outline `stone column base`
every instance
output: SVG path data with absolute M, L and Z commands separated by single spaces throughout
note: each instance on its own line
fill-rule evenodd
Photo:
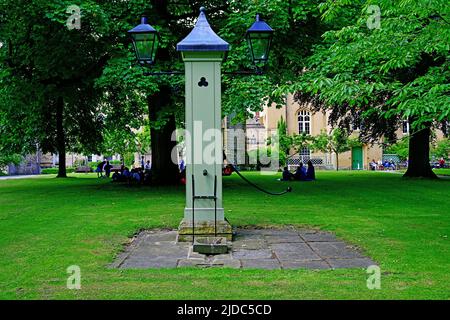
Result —
M 197 221 L 195 224 L 195 237 L 209 237 L 214 236 L 215 232 L 215 224 L 213 220 L 212 221 L 208 220 L 209 221 Z M 183 219 L 180 224 L 178 230 L 178 242 L 192 242 L 192 220 Z M 217 236 L 226 238 L 228 241 L 232 241 L 232 228 L 230 223 L 226 220 L 218 220 L 217 223 Z

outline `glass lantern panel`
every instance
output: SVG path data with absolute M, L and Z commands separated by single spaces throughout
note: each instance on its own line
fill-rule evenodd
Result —
M 155 33 L 148 34 L 133 34 L 135 48 L 137 56 L 139 61 L 153 61 L 156 51 L 157 42 L 157 38 Z
M 268 58 L 268 54 L 270 42 L 270 35 L 262 33 L 253 33 L 249 35 L 249 43 L 253 58 L 255 63 L 258 62 L 262 61 L 266 61 Z

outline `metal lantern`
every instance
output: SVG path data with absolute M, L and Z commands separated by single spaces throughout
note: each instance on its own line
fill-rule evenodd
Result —
M 152 26 L 148 24 L 146 16 L 141 18 L 141 24 L 130 30 L 128 32 L 131 37 L 133 45 L 137 60 L 141 65 L 152 65 L 155 61 L 155 57 L 158 45 L 159 38 L 158 33 Z
M 257 68 L 261 68 L 265 67 L 268 61 L 270 49 L 274 31 L 267 23 L 260 19 L 259 13 L 256 16 L 256 20 L 253 24 L 247 31 L 246 36 L 250 51 L 253 62 Z

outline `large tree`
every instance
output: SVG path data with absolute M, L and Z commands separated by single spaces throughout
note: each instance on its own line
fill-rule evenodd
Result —
M 214 30 L 233 47 L 223 67 L 225 74 L 224 79 L 223 114 L 236 114 L 235 120 L 244 120 L 253 111 L 261 110 L 265 101 L 273 100 L 281 104 L 283 99 L 276 99 L 271 95 L 277 83 L 293 80 L 304 65 L 304 57 L 310 54 L 312 44 L 318 41 L 324 28 L 321 24 L 317 7 L 318 1 L 304 1 L 300 0 L 280 1 L 245 0 L 241 1 L 231 0 L 227 1 L 209 1 L 206 5 L 208 19 Z M 177 177 L 177 166 L 172 163 L 170 155 L 175 145 L 172 134 L 176 127 L 184 127 L 184 75 L 144 76 L 149 72 L 175 70 L 180 71 L 184 70 L 179 52 L 176 51 L 176 43 L 183 39 L 192 29 L 193 23 L 199 14 L 199 8 L 205 4 L 201 1 L 163 1 L 153 0 L 145 3 L 140 7 L 141 13 L 147 16 L 150 24 L 160 32 L 161 36 L 160 48 L 156 56 L 156 64 L 149 69 L 144 69 L 136 65 L 130 44 L 124 47 L 121 42 L 117 42 L 117 52 L 109 62 L 97 84 L 109 92 L 114 92 L 120 98 L 114 107 L 118 111 L 114 116 L 108 115 L 111 119 L 121 118 L 120 123 L 132 114 L 130 106 L 142 105 L 145 100 L 148 106 L 146 112 L 150 121 L 154 178 L 156 183 L 175 182 Z M 277 31 L 273 43 L 270 65 L 266 74 L 262 76 L 244 76 L 228 75 L 229 72 L 253 70 L 245 37 L 245 31 L 254 22 L 257 12 Z M 123 13 L 122 18 L 123 35 L 139 21 L 139 15 Z M 112 101 L 105 101 L 106 106 Z
M 38 143 L 48 151 L 57 151 L 61 157 L 61 176 L 64 176 L 63 156 L 66 149 L 97 150 L 102 138 L 97 135 L 104 128 L 104 135 L 118 130 L 120 138 L 140 127 L 148 117 L 150 125 L 154 176 L 157 183 L 177 181 L 177 166 L 171 160 L 170 155 L 175 144 L 171 136 L 176 126 L 182 127 L 184 119 L 184 79 L 182 75 L 157 77 L 145 76 L 146 70 L 136 65 L 126 31 L 138 24 L 141 13 L 147 15 L 150 23 L 161 33 L 160 49 L 157 54 L 157 63 L 151 71 L 183 70 L 183 65 L 175 45 L 190 32 L 204 1 L 190 0 L 179 1 L 143 0 L 115 1 L 61 1 L 57 3 L 47 0 L 19 1 L 1 0 L 2 18 L 0 41 L 5 44 L 1 64 L 4 69 L 1 80 L 7 84 L 9 95 L 2 107 L 10 119 L 16 118 L 12 109 L 25 117 L 24 125 L 18 121 L 8 122 L 11 126 L 17 123 L 22 132 L 20 146 Z M 261 110 L 264 102 L 276 101 L 279 106 L 284 100 L 271 94 L 279 83 L 293 82 L 305 66 L 305 58 L 311 54 L 312 45 L 320 41 L 320 36 L 329 26 L 321 22 L 317 6 L 320 1 L 285 0 L 231 0 L 225 1 L 213 0 L 205 4 L 211 26 L 233 47 L 223 67 L 225 72 L 252 69 L 244 32 L 253 22 L 258 12 L 276 30 L 268 72 L 263 76 L 224 76 L 223 114 L 236 113 L 236 119 L 245 119 L 251 111 Z M 65 9 L 74 4 L 81 7 L 81 29 L 69 30 L 65 27 L 68 16 Z M 25 92 L 29 93 L 22 99 L 16 99 Z M 16 19 L 24 14 L 28 19 Z
M 316 47 L 314 55 L 308 60 L 308 67 L 294 84 L 285 87 L 279 92 L 296 91 L 297 101 L 312 101 L 317 110 L 331 110 L 331 123 L 349 129 L 355 125 L 361 127 L 361 140 L 373 140 L 383 137 L 388 140 L 395 140 L 395 132 L 400 121 L 409 120 L 411 127 L 409 158 L 409 166 L 405 176 L 435 178 L 429 164 L 429 143 L 431 130 L 450 118 L 450 56 L 449 52 L 450 34 L 450 22 L 448 0 L 432 0 L 428 1 L 412 0 L 391 1 L 387 0 L 368 1 L 326 0 L 321 6 L 324 18 L 331 22 L 336 21 L 345 27 L 324 33 L 324 42 Z M 348 17 L 348 12 L 354 13 L 354 19 Z
M 102 120 L 97 108 L 101 93 L 94 85 L 109 57 L 108 49 L 110 41 L 108 17 L 100 5 L 104 1 L 48 1 L 42 0 L 24 1 L 1 0 L 0 5 L 1 18 L 0 31 L 0 41 L 3 45 L 0 56 L 1 75 L 0 80 L 5 95 L 0 101 L 0 112 L 9 120 L 5 126 L 0 127 L 0 134 L 11 138 L 1 140 L 1 149 L 6 152 L 23 154 L 35 150 L 37 145 L 45 152 L 59 153 L 59 170 L 58 177 L 66 177 L 65 159 L 67 150 L 96 152 L 101 137 L 100 132 Z

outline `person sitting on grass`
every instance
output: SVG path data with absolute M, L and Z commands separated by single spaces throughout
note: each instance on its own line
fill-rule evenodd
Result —
M 300 163 L 300 165 L 298 166 L 296 171 L 294 175 L 294 179 L 298 181 L 302 181 L 306 180 L 307 176 L 307 171 L 303 164 L 304 163 Z
M 396 165 L 393 159 L 390 159 L 389 161 L 389 165 L 392 170 L 396 170 Z
M 288 169 L 288 167 L 284 167 L 283 174 L 282 172 L 282 177 L 281 181 L 291 181 L 293 179 L 293 175 Z
M 152 176 L 151 174 L 151 170 L 145 170 L 143 174 L 143 184 L 146 185 L 150 185 L 151 183 Z
M 115 182 L 120 182 L 122 180 L 122 176 L 119 172 L 119 170 L 114 170 L 114 172 L 112 176 L 112 181 Z
M 377 164 L 373 158 L 369 165 L 370 166 L 370 170 L 375 171 L 377 168 Z
M 125 180 L 129 179 L 130 177 L 130 171 L 128 167 L 124 167 L 122 171 L 122 175 Z
M 131 180 L 137 183 L 138 184 L 140 184 L 142 180 L 142 177 L 140 172 L 141 170 L 136 168 L 134 169 L 132 169 L 131 174 Z
M 309 160 L 307 164 L 308 166 L 306 177 L 306 178 L 308 181 L 312 181 L 316 179 L 315 176 L 315 169 L 311 160 Z

